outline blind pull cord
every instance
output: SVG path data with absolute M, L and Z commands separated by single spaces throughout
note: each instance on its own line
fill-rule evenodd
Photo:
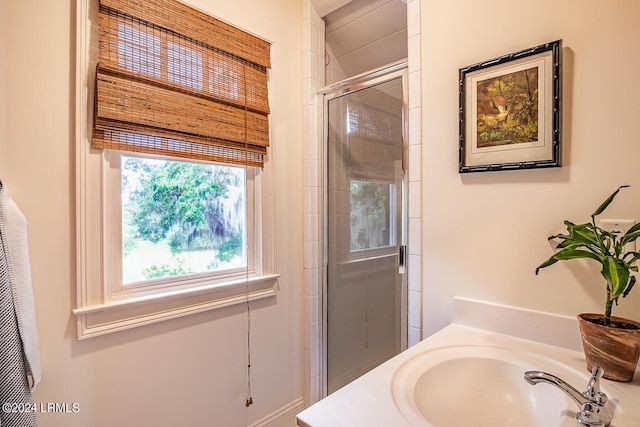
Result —
M 245 276 L 245 295 L 247 314 L 247 397 L 245 404 L 247 408 L 253 404 L 251 385 L 251 314 L 249 296 L 249 266 L 247 261 L 246 265 Z M 248 116 L 247 97 L 246 74 L 246 68 L 243 68 L 244 100 L 244 107 L 245 111 L 244 122 L 244 135 L 245 149 L 244 154 L 245 160 L 244 164 L 245 172 L 245 210 L 247 206 L 248 187 L 247 182 L 248 156 Z M 247 259 L 249 249 L 248 244 L 248 240 L 245 236 L 245 259 Z M 253 217 L 253 221 L 255 222 L 255 217 Z

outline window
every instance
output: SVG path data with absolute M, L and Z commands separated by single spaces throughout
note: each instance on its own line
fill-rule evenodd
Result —
M 143 8 L 138 1 L 123 0 L 93 0 L 82 0 L 78 11 L 77 164 L 77 229 L 78 277 L 77 314 L 79 339 L 90 337 L 276 294 L 272 255 L 270 218 L 263 214 L 263 195 L 270 168 L 264 161 L 269 143 L 267 81 L 268 43 L 174 0 L 147 0 Z M 182 13 L 199 18 L 186 25 L 178 18 Z M 171 16 L 161 13 L 168 5 L 173 9 Z M 99 39 L 98 53 L 90 43 Z M 89 25 L 97 20 L 99 29 Z
M 396 246 L 395 220 L 396 204 L 396 184 L 364 180 L 350 179 L 350 251 L 357 251 Z
M 245 190 L 246 170 L 241 167 L 169 160 L 117 154 L 119 158 L 120 191 L 113 193 L 121 206 L 120 214 L 122 226 L 114 230 L 116 239 L 120 240 L 121 255 L 114 259 L 116 267 L 121 267 L 122 272 L 118 276 L 123 288 L 155 286 L 154 281 L 188 275 L 241 273 L 248 267 Z
M 256 191 L 260 191 L 260 172 L 254 168 L 204 162 L 193 162 L 110 151 L 103 155 L 109 178 L 104 188 L 108 209 L 108 214 L 102 226 L 105 239 L 104 263 L 107 267 L 104 279 L 113 301 L 171 291 L 224 285 L 232 281 L 243 283 L 248 275 L 255 277 L 260 274 L 259 251 L 260 236 L 256 234 L 261 219 Z

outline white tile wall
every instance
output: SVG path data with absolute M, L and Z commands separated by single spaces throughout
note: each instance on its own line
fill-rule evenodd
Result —
M 341 81 L 347 78 L 347 76 L 337 59 L 337 56 L 329 45 L 325 47 L 328 58 L 328 65 L 325 66 L 325 81 L 327 85 Z
M 322 106 L 320 97 L 316 93 L 318 89 L 324 86 L 324 23 L 309 0 L 303 0 L 303 49 L 302 53 L 303 63 L 303 111 L 304 117 L 303 154 L 304 170 L 304 279 L 304 301 L 305 311 L 304 318 L 305 350 L 305 401 L 307 405 L 319 400 L 322 395 L 322 353 L 321 304 L 322 303 L 320 263 L 321 259 L 320 247 L 321 223 L 320 219 L 321 207 L 320 177 L 321 117 Z
M 409 78 L 409 176 L 408 211 L 409 217 L 408 234 L 410 238 L 408 245 L 409 256 L 408 263 L 408 314 L 409 320 L 408 345 L 411 346 L 419 342 L 422 338 L 422 289 L 423 285 L 422 272 L 422 235 L 421 231 L 422 217 L 422 140 L 421 117 L 421 49 L 420 44 L 421 30 L 420 26 L 421 6 L 421 0 L 408 0 L 407 5 L 408 66 Z

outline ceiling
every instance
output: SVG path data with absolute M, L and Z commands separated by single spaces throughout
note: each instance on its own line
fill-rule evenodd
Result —
M 312 0 L 314 6 L 320 15 L 325 21 L 325 39 L 327 45 L 348 77 L 356 75 L 407 57 L 407 18 L 406 3 L 402 0 Z

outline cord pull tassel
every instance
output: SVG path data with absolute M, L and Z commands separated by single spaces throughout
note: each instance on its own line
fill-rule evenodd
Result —
M 253 400 L 252 397 L 248 397 L 250 398 L 246 400 L 246 407 L 248 407 L 253 404 Z

